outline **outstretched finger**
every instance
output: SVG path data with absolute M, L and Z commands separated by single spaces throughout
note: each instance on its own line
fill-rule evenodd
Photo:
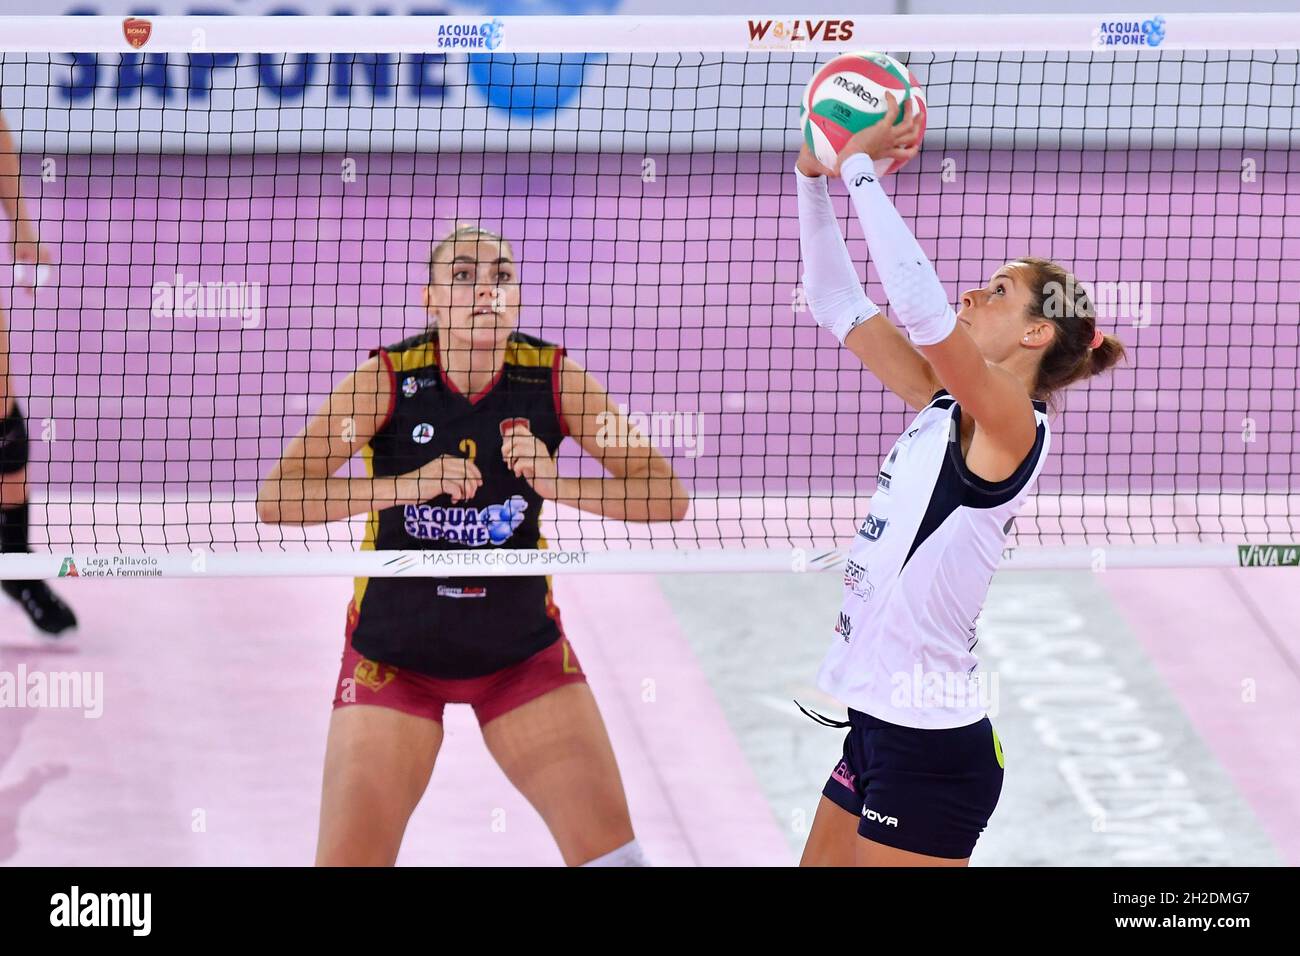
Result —
M 906 108 L 902 112 L 902 117 L 894 127 L 895 135 L 906 135 L 910 136 L 914 131 L 917 123 L 917 115 L 915 105 L 915 101 L 909 97 Z
M 884 122 L 891 125 L 897 120 L 899 113 L 899 108 L 897 99 L 893 96 L 892 92 L 886 91 L 886 109 Z

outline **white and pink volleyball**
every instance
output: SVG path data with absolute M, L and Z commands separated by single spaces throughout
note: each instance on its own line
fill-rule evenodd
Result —
M 857 52 L 838 56 L 817 70 L 805 89 L 801 104 L 801 123 L 803 135 L 819 162 L 834 169 L 837 155 L 855 133 L 882 120 L 887 108 L 885 93 L 892 93 L 900 106 L 898 123 L 914 108 L 920 128 L 918 143 L 923 136 L 927 117 L 924 94 L 914 74 L 895 59 L 885 54 L 870 52 Z M 887 158 L 875 161 L 878 175 L 889 175 L 903 165 L 896 160 Z

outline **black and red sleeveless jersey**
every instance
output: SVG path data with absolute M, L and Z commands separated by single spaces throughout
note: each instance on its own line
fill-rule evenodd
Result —
M 368 515 L 363 550 L 545 548 L 539 527 L 543 499 L 525 480 L 511 473 L 502 456 L 504 425 L 520 418 L 553 455 L 567 433 L 559 407 L 559 377 L 563 348 L 520 333 L 510 334 L 503 367 L 490 385 L 477 395 L 465 396 L 448 379 L 440 361 L 436 332 L 430 331 L 376 352 L 394 380 L 390 416 L 362 453 L 370 476 L 404 475 L 445 454 L 471 459 L 482 473 L 482 485 L 472 500 L 453 503 L 446 494 L 420 504 L 390 507 Z M 349 612 L 349 632 L 353 648 L 368 658 L 441 678 L 458 679 L 484 676 L 524 660 L 553 643 L 561 634 L 548 577 L 492 577 L 472 578 L 358 578 Z

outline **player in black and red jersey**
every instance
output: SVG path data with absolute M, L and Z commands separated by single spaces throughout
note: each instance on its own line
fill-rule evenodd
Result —
M 427 331 L 377 352 L 344 380 L 288 448 L 258 494 L 262 521 L 311 524 L 369 513 L 363 549 L 505 549 L 545 547 L 539 521 L 543 502 L 554 501 L 616 519 L 642 522 L 680 520 L 689 498 L 668 461 L 631 429 L 600 384 L 557 346 L 515 331 L 521 306 L 517 262 L 505 238 L 475 226 L 460 226 L 434 248 L 424 297 L 431 323 Z M 448 702 L 473 705 L 489 749 L 508 777 L 542 815 L 568 864 L 643 865 L 609 738 L 544 577 L 358 578 L 348 612 L 347 638 L 328 739 L 317 860 L 319 864 L 393 864 L 408 820 L 427 786 L 443 737 L 442 714 Z M 560 478 L 553 457 L 568 435 L 609 472 L 604 478 Z M 335 476 L 360 449 L 368 477 Z M 610 444 L 610 433 L 635 439 Z

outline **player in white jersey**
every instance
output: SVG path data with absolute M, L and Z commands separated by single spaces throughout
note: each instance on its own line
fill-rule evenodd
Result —
M 966 291 L 955 313 L 932 266 L 878 182 L 872 159 L 911 159 L 919 145 L 911 115 L 896 123 L 899 108 L 890 96 L 887 118 L 853 137 L 832 171 L 820 165 L 805 146 L 796 167 L 805 294 L 815 320 L 845 344 L 883 384 L 919 412 L 882 463 L 868 514 L 852 541 L 833 643 L 819 674 L 817 685 L 849 707 L 843 756 L 827 783 L 803 856 L 803 865 L 965 865 L 1000 796 L 1004 760 L 977 671 L 975 625 L 1015 515 L 1034 484 L 1051 446 L 1046 404 L 1059 389 L 1112 367 L 1125 353 L 1118 340 L 1099 331 L 1092 304 L 1072 275 L 1056 263 L 1030 256 L 998 268 L 986 288 Z M 888 300 L 909 335 L 905 337 L 866 296 L 843 241 L 827 188 L 827 178 L 838 175 L 847 187 Z

